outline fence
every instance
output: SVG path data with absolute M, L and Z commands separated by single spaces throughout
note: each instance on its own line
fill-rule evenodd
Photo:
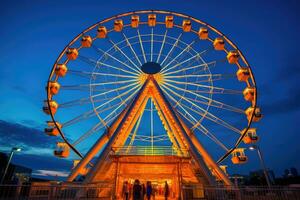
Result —
M 113 199 L 113 189 L 112 184 L 77 185 L 71 184 L 55 185 L 47 183 L 40 183 L 36 184 L 18 186 L 14 185 L 0 185 L 0 200 L 50 200 L 59 199 L 70 200 L 95 199 L 100 200 Z M 202 187 L 193 185 L 195 186 L 183 186 L 182 191 L 182 199 L 187 200 L 300 200 L 300 188 L 284 187 L 274 187 L 270 188 L 264 187 L 249 187 L 235 188 L 213 187 Z
M 276 187 L 274 186 L 270 188 L 266 187 L 240 187 L 238 188 L 234 187 L 230 188 L 218 187 L 211 187 L 189 186 L 183 186 L 182 193 L 183 199 L 194 200 L 202 199 L 209 200 L 300 200 L 300 188 L 286 187 Z
M 66 200 L 85 199 L 103 199 L 101 200 L 111 199 L 112 195 L 112 185 L 108 184 L 79 185 L 75 185 L 71 184 L 63 185 L 44 183 L 38 183 L 40 184 L 23 185 L 19 186 L 13 185 L 0 185 L 0 199 L 3 200 L 47 200 L 62 199 Z

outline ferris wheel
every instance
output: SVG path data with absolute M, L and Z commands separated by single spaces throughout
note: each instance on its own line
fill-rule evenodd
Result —
M 62 51 L 53 65 L 47 84 L 47 98 L 43 110 L 52 117 L 45 131 L 49 136 L 57 136 L 57 149 L 53 153 L 59 157 L 68 157 L 71 149 L 74 153 L 72 157 L 83 158 L 94 143 L 111 125 L 139 92 L 149 75 L 153 76 L 167 100 L 175 112 L 197 136 L 198 140 L 202 142 L 207 151 L 213 154 L 216 162 L 221 163 L 229 156 L 234 164 L 239 164 L 247 161 L 243 146 L 257 141 L 256 129 L 251 123 L 259 121 L 262 115 L 256 104 L 257 100 L 257 92 L 255 80 L 249 64 L 237 46 L 222 33 L 210 25 L 193 17 L 174 12 L 164 11 L 145 10 L 120 14 L 99 22 L 86 29 L 76 36 Z M 151 101 L 146 107 L 145 111 L 150 117 L 146 120 L 150 125 L 149 132 L 145 127 L 137 128 L 131 135 L 129 145 L 137 141 L 153 145 L 168 139 L 162 134 L 153 134 L 157 122 L 153 118 L 153 113 L 156 109 Z

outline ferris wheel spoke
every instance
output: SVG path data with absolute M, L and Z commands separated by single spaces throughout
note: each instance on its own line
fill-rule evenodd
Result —
M 179 101 L 178 101 L 171 96 L 167 91 L 162 88 L 162 89 L 172 101 L 180 107 L 186 114 L 183 114 L 180 110 L 176 110 L 179 114 L 185 118 L 191 125 L 193 125 L 199 121 L 195 119 L 183 106 L 185 104 L 183 104 Z M 228 151 L 228 148 L 211 133 L 200 123 L 200 126 L 196 127 L 199 130 L 203 133 L 209 138 L 226 151 Z M 187 109 L 188 109 L 194 112 L 195 112 L 194 110 L 187 106 L 186 105 Z M 189 117 L 185 116 L 188 115 Z M 193 119 L 194 121 L 190 120 Z
M 105 108 L 100 110 L 102 111 L 97 111 L 98 110 L 103 107 L 103 106 L 108 104 L 118 98 L 125 95 L 135 89 L 134 87 L 132 90 L 128 90 L 128 91 L 107 101 L 103 104 L 102 104 L 94 109 L 87 111 L 72 119 L 62 124 L 63 127 L 66 127 L 71 125 L 75 123 L 77 123 L 83 120 L 87 119 L 96 115 L 95 110 L 99 114 L 112 108 L 113 107 L 109 107 L 105 109 Z M 136 89 L 136 91 L 120 103 L 121 106 L 125 104 L 137 91 Z M 138 85 L 137 87 L 139 87 Z
M 197 43 L 197 41 L 199 41 L 198 37 L 197 37 L 189 44 L 179 53 L 168 63 L 161 69 L 164 70 L 166 68 L 178 58 L 184 53 L 186 53 L 186 51 L 190 50 L 190 49 L 193 45 Z
M 140 73 L 138 71 L 138 73 L 126 70 L 127 69 L 123 69 L 119 67 L 113 66 L 109 64 L 102 62 L 94 60 L 90 58 L 86 57 L 82 55 L 79 55 L 78 58 L 82 61 L 94 67 L 101 68 L 99 67 L 104 66 L 109 68 L 114 69 L 125 72 L 129 74 L 131 74 L 136 76 Z M 99 66 L 100 64 L 101 66 Z
M 163 50 L 165 43 L 168 30 L 166 30 L 164 35 L 160 50 L 157 58 L 156 62 L 159 63 L 159 60 L 161 56 L 161 54 Z
M 201 125 L 197 127 L 197 131 L 198 130 L 207 136 L 213 141 L 217 144 L 227 152 L 229 150 L 219 139 L 206 128 L 201 124 L 199 124 Z
M 138 85 L 134 87 L 125 92 L 122 93 L 114 97 L 107 101 L 106 101 L 102 104 L 96 107 L 95 110 L 97 110 L 110 103 L 116 100 L 117 99 L 121 99 L 122 102 L 122 98 L 120 98 L 126 95 L 132 91 L 138 88 L 140 86 Z M 134 94 L 136 92 L 135 90 Z
M 240 130 L 231 125 L 220 118 L 214 115 L 196 104 L 192 101 L 183 96 L 182 96 L 175 92 L 171 89 L 166 86 L 162 86 L 164 87 L 170 91 L 170 92 L 184 100 L 189 103 L 194 107 L 198 109 L 191 109 L 192 111 L 197 113 L 199 115 L 216 123 L 237 133 L 240 134 Z M 191 128 L 194 129 L 201 124 L 200 121 L 196 121 L 198 122 Z M 190 108 L 189 106 L 186 107 Z
M 97 83 L 99 82 L 90 84 L 88 85 L 92 86 L 96 86 L 111 85 L 122 84 L 126 84 L 131 82 L 135 82 L 137 81 L 133 79 L 133 80 L 116 81 L 106 82 L 101 82 Z
M 95 116 L 95 114 L 94 110 L 91 110 L 87 111 L 70 120 L 62 124 L 62 127 L 67 127 L 79 122 L 87 119 L 91 117 Z
M 137 90 L 134 92 L 124 100 L 123 100 L 119 106 L 112 111 L 111 110 L 110 114 L 108 114 L 105 118 L 105 120 L 109 118 L 109 117 L 115 113 L 116 115 L 114 116 L 118 115 L 116 113 L 116 111 L 122 107 L 124 104 L 125 106 L 128 104 L 126 104 L 132 97 L 133 99 L 133 96 L 139 91 Z M 121 111 L 120 112 L 121 114 Z
M 91 75 L 100 76 L 111 76 L 121 78 L 126 78 L 137 79 L 137 76 L 124 75 L 118 74 L 106 73 L 95 72 L 91 73 Z
M 70 126 L 74 124 L 87 119 L 96 115 L 95 110 L 98 110 L 96 109 L 92 109 L 92 110 L 85 112 L 74 118 L 62 124 L 62 127 L 65 127 Z M 106 111 L 118 105 L 113 105 L 115 106 L 106 107 L 108 108 L 101 109 L 101 111 L 97 112 L 97 114 L 101 114 L 101 113 Z M 102 120 L 101 120 L 104 125 L 106 125 Z
M 66 108 L 70 107 L 83 105 L 86 104 L 92 103 L 91 98 L 89 97 L 85 98 L 83 98 L 72 100 L 67 102 L 61 103 L 59 105 L 60 108 Z M 94 102 L 98 102 L 105 101 L 110 99 L 112 98 L 102 98 L 100 99 L 94 100 Z
M 202 99 L 208 100 L 207 101 L 210 106 L 213 102 L 215 105 L 216 108 L 217 106 L 224 109 L 231 111 L 240 113 L 244 113 L 245 112 L 240 109 L 235 107 L 221 102 L 210 98 L 199 94 L 192 91 L 187 90 L 173 85 L 171 84 L 165 83 L 165 85 L 167 85 L 177 90 L 181 90 L 182 91 L 193 95 Z
M 209 82 L 214 81 L 212 82 L 226 79 L 231 79 L 236 77 L 236 75 L 234 74 L 211 74 L 213 75 L 206 80 L 198 80 L 194 82 L 196 83 Z
M 200 125 L 200 126 L 196 128 L 198 130 L 214 142 L 218 145 L 223 149 L 226 151 L 228 151 L 228 149 L 215 135 L 210 132 L 201 124 Z M 181 112 L 182 111 L 176 110 L 179 114 L 185 118 L 189 123 L 193 125 L 194 123 L 191 119 L 185 116 L 186 115 Z M 186 112 L 188 113 L 187 110 Z
M 127 44 L 130 48 L 136 59 L 139 63 L 140 66 L 142 66 L 142 64 L 136 53 L 131 44 L 129 40 L 125 34 L 126 33 L 122 32 L 123 36 L 125 39 Z
M 126 89 L 127 88 L 134 86 L 138 86 L 138 83 L 131 83 L 133 84 L 129 84 L 115 89 L 111 89 L 108 91 L 101 93 L 90 96 L 93 98 L 108 94 L 114 92 Z
M 141 72 L 139 72 L 135 69 L 124 62 L 120 60 L 114 56 L 107 52 L 106 52 L 98 47 L 94 45 L 92 45 L 93 49 L 94 49 L 98 52 L 102 53 L 104 56 L 108 56 L 114 60 L 118 62 L 124 66 L 128 67 L 127 68 L 132 70 L 133 71 L 140 73 Z
M 189 70 L 195 69 L 201 67 L 202 67 L 201 70 L 203 71 L 209 67 L 211 64 L 212 66 L 212 67 L 216 65 L 217 61 L 212 61 L 212 62 L 200 64 L 199 65 L 195 65 L 191 67 L 187 67 L 179 70 L 173 71 L 166 73 L 162 73 L 166 76 L 172 74 L 180 73 L 181 72 L 185 72 Z
M 138 73 L 136 74 L 140 74 L 142 72 L 138 66 L 132 61 L 133 60 L 129 58 L 124 52 L 120 47 L 119 49 L 119 46 L 113 42 L 110 38 L 108 38 L 109 41 L 113 46 L 115 48 L 130 62 L 137 70 L 134 70 Z
M 178 63 L 171 67 L 166 69 L 166 67 L 163 67 L 161 71 L 163 73 L 164 73 L 171 70 L 172 69 L 173 69 L 191 60 L 196 58 L 197 59 L 201 58 L 201 55 L 207 52 L 209 50 L 207 49 L 203 51 L 198 53 L 191 57 L 190 57 L 187 59 Z
M 171 48 L 164 59 L 160 64 L 162 67 L 163 65 L 167 59 L 168 59 L 170 55 L 173 51 L 174 49 L 177 45 L 180 40 L 181 36 L 182 38 L 182 33 L 181 33 L 173 44 Z
M 138 28 L 137 30 L 138 36 L 141 50 L 143 55 L 144 60 L 145 64 L 147 61 L 144 49 L 143 44 L 139 30 Z
M 77 145 L 86 139 L 94 133 L 102 129 L 103 127 L 104 129 L 104 126 L 102 122 L 98 122 L 98 123 L 85 133 L 76 140 L 74 141 L 72 145 L 75 146 Z
M 150 60 L 152 63 L 153 59 L 153 27 L 151 30 L 151 47 Z
M 134 76 L 126 75 L 117 74 L 107 73 L 91 72 L 84 71 L 72 70 L 67 71 L 70 72 L 72 74 L 82 76 L 87 78 L 91 78 L 92 75 L 92 77 L 97 76 L 111 76 L 115 77 L 124 78 L 136 79 L 138 77 Z
M 219 87 L 212 86 L 199 84 L 198 83 L 186 82 L 180 81 L 176 81 L 165 78 L 164 80 L 167 82 L 169 82 L 182 85 L 189 85 L 198 87 L 203 88 L 207 88 L 213 91 L 209 92 L 211 93 L 226 94 L 238 94 L 238 95 L 242 94 L 242 91 L 237 90 L 227 89 Z M 206 74 L 210 77 L 213 76 L 210 74 Z M 219 73 L 218 75 L 220 75 Z M 191 91 L 193 91 L 192 89 Z

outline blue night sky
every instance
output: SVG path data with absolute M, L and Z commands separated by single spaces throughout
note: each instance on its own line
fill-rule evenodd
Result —
M 0 10 L 1 37 L 0 58 L 0 90 L 2 94 L 0 100 L 0 151 L 8 152 L 12 146 L 23 146 L 23 151 L 15 156 L 11 162 L 32 168 L 36 176 L 49 176 L 57 174 L 64 177 L 72 165 L 71 160 L 58 159 L 52 155 L 55 139 L 47 137 L 43 132 L 45 121 L 49 119 L 41 110 L 43 101 L 46 97 L 45 88 L 46 82 L 53 64 L 60 52 L 70 40 L 84 29 L 105 18 L 124 12 L 147 9 L 168 10 L 187 14 L 204 21 L 219 29 L 233 41 L 244 54 L 252 67 L 258 88 L 258 102 L 265 117 L 258 124 L 258 133 L 261 137 L 259 144 L 263 152 L 267 166 L 275 171 L 277 176 L 281 176 L 286 168 L 295 167 L 300 170 L 299 152 L 300 152 L 298 124 L 300 116 L 300 90 L 298 86 L 300 75 L 300 68 L 298 64 L 300 23 L 299 5 L 298 1 L 237 1 L 218 1 L 214 0 L 206 1 L 195 0 L 185 1 L 181 0 L 167 1 L 149 0 L 141 1 L 136 0 L 130 1 L 73 1 L 8 1 L 2 4 Z M 247 151 L 250 161 L 242 166 L 229 168 L 229 173 L 241 173 L 246 174 L 252 170 L 256 170 L 260 168 L 256 153 Z

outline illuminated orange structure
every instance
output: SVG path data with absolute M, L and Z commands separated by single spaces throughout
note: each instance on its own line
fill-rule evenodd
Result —
M 116 193 L 120 194 L 121 186 L 124 180 L 139 178 L 142 180 L 150 180 L 165 179 L 170 180 L 176 197 L 178 197 L 182 182 L 193 183 L 200 183 L 204 185 L 212 185 L 216 183 L 209 169 L 210 167 L 215 175 L 227 185 L 231 185 L 230 180 L 224 172 L 213 160 L 193 134 L 170 107 L 170 105 L 161 91 L 156 81 L 152 75 L 149 75 L 139 93 L 132 103 L 111 127 L 110 131 L 103 135 L 95 144 L 86 156 L 73 170 L 67 181 L 73 181 L 99 151 L 105 143 L 108 143 L 103 151 L 96 164 L 87 175 L 85 182 L 94 182 L 106 180 L 111 181 L 112 176 L 116 182 Z M 179 146 L 173 146 L 176 150 L 172 156 L 168 155 L 156 155 L 157 148 L 150 153 L 151 157 L 145 157 L 149 153 L 145 152 L 141 155 L 135 155 L 139 153 L 131 155 L 124 151 L 124 143 L 129 135 L 134 125 L 145 108 L 148 98 L 152 98 L 160 114 L 166 121 L 170 127 L 172 135 L 168 135 L 173 144 L 179 143 Z
M 85 184 L 107 183 L 114 186 L 111 193 L 120 198 L 124 181 L 131 181 L 138 179 L 142 182 L 150 181 L 159 188 L 163 187 L 164 180 L 169 183 L 171 190 L 171 197 L 180 199 L 183 186 L 196 184 L 201 186 L 214 185 L 233 186 L 227 174 L 225 165 L 219 165 L 230 156 L 233 164 L 244 164 L 248 159 L 242 146 L 257 143 L 258 137 L 251 123 L 259 121 L 262 117 L 260 109 L 257 105 L 257 92 L 255 80 L 251 68 L 240 50 L 223 34 L 210 25 L 192 17 L 173 12 L 152 10 L 124 13 L 104 20 L 90 27 L 73 39 L 61 53 L 53 67 L 47 83 L 47 99 L 43 108 L 44 112 L 52 117 L 52 121 L 47 122 L 46 134 L 50 136 L 60 136 L 62 141 L 58 142 L 54 155 L 60 158 L 72 157 L 75 161 L 67 182 L 73 182 L 83 175 Z M 150 124 L 150 133 L 141 134 L 142 130 L 138 130 L 144 111 L 152 113 L 144 121 L 144 126 Z M 212 147 L 210 141 L 220 149 L 219 159 L 208 150 Z M 153 110 L 158 112 L 156 118 L 162 126 L 154 130 Z M 169 141 L 168 145 L 163 146 L 161 141 Z M 66 109 L 77 107 L 76 111 Z M 215 66 L 219 63 L 223 65 L 219 68 Z M 154 139 L 158 141 L 158 145 L 154 143 Z M 213 130 L 216 126 L 221 129 Z M 136 141 L 143 141 L 137 145 Z M 204 45 L 194 45 L 199 43 Z

